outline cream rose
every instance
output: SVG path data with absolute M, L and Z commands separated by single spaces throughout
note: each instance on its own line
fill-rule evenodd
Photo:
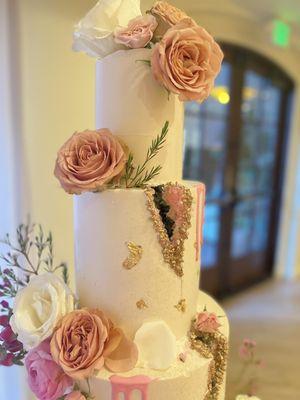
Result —
M 204 28 L 200 27 L 190 18 L 186 18 L 173 27 L 169 29 L 160 42 L 156 44 L 153 51 L 151 63 L 153 72 L 155 79 L 169 91 L 175 94 L 178 94 L 181 101 L 188 101 L 193 100 L 201 102 L 205 100 L 209 95 L 213 87 L 215 78 L 220 71 L 223 54 L 220 48 L 209 33 Z
M 126 49 L 126 47 L 115 42 L 113 33 L 117 25 L 118 26 L 127 26 L 128 22 L 134 18 L 141 16 L 140 4 L 140 0 L 100 0 L 76 26 L 74 31 L 73 48 L 74 51 L 84 51 L 87 55 L 98 58 L 102 58 L 121 49 Z
M 157 27 L 157 23 L 155 17 L 151 15 L 144 16 L 138 17 L 130 21 L 127 27 L 117 27 L 114 33 L 115 41 L 126 46 L 134 49 L 138 48 L 142 48 L 146 46 L 151 40 L 153 36 L 153 33 Z
M 99 191 L 105 185 L 121 174 L 124 170 L 127 158 L 124 150 L 118 139 L 107 129 L 101 129 L 96 131 L 87 131 L 75 133 L 61 148 L 58 153 L 54 173 L 60 182 L 65 191 L 71 194 L 78 194 L 88 191 Z
M 74 309 L 74 298 L 71 292 L 61 278 L 51 273 L 46 273 L 32 277 L 26 287 L 18 292 L 16 296 L 13 308 L 13 314 L 11 318 L 11 325 L 13 330 L 18 336 L 18 340 L 22 342 L 27 349 L 35 347 L 44 340 L 51 336 L 56 325 L 62 317 Z

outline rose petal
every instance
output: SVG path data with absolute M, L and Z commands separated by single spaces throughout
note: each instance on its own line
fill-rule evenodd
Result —
M 125 372 L 130 370 L 134 368 L 137 362 L 138 358 L 138 350 L 136 345 L 132 341 L 127 339 L 124 334 L 121 330 L 116 329 L 114 334 L 114 338 L 110 347 L 105 353 L 105 366 L 113 372 Z M 117 342 L 119 344 L 116 346 Z

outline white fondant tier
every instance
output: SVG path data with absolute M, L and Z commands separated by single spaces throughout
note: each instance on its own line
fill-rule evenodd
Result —
M 137 49 L 128 51 L 119 51 L 96 62 L 96 128 L 109 128 L 113 134 L 118 135 L 126 143 L 133 154 L 135 163 L 139 164 L 144 161 L 148 148 L 152 141 L 161 131 L 166 121 L 170 122 L 170 127 L 165 146 L 153 161 L 153 165 L 161 164 L 162 168 L 159 178 L 160 182 L 175 181 L 182 179 L 183 141 L 183 106 L 175 96 L 170 94 L 154 80 L 150 67 L 147 63 L 151 57 L 151 49 Z
M 204 192 L 192 186 L 191 191 L 193 198 L 191 210 L 191 226 L 188 231 L 188 237 L 184 245 L 183 268 L 184 274 L 181 279 L 163 259 L 162 249 L 147 206 L 147 198 L 143 189 L 121 189 L 109 190 L 99 193 L 87 193 L 74 197 L 75 243 L 76 278 L 78 293 L 81 305 L 93 308 L 100 307 L 131 339 L 144 322 L 153 319 L 165 320 L 177 338 L 185 336 L 189 328 L 191 320 L 195 313 L 197 304 L 200 263 L 196 259 L 196 252 L 195 243 L 201 229 L 204 200 Z M 129 270 L 123 267 L 123 263 L 129 254 L 127 246 L 127 242 L 132 242 L 142 247 L 143 253 L 141 259 L 136 266 Z M 186 300 L 186 312 L 182 312 L 174 307 L 182 299 Z M 145 302 L 146 307 L 138 308 L 136 303 L 141 300 Z
M 127 373 L 118 375 L 124 377 L 147 377 L 149 382 L 147 396 L 142 396 L 140 390 L 134 389 L 135 385 L 130 385 L 131 394 L 114 398 L 113 393 L 111 379 L 112 373 L 106 370 L 100 371 L 97 377 L 90 380 L 91 392 L 94 397 L 95 395 L 95 400 L 113 400 L 117 399 L 134 400 L 204 400 L 207 393 L 209 374 L 209 368 L 212 360 L 201 357 L 196 351 L 190 350 L 184 363 L 177 359 L 175 363 L 166 371 L 158 371 L 150 369 L 136 368 Z M 210 312 L 214 312 L 218 315 L 223 315 L 221 331 L 227 339 L 229 336 L 229 328 L 228 321 L 223 310 L 213 299 L 203 292 L 200 292 L 198 303 L 198 312 L 202 311 L 205 305 Z M 217 400 L 225 400 L 225 384 L 226 376 L 224 376 L 223 383 Z

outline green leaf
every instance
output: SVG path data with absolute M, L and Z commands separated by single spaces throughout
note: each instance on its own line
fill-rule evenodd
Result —
M 166 121 L 164 125 L 160 134 L 154 139 L 153 139 L 149 148 L 147 151 L 146 158 L 143 164 L 138 166 L 135 171 L 134 177 L 129 178 L 126 182 L 128 187 L 140 187 L 144 186 L 152 179 L 158 175 L 162 168 L 160 165 L 152 167 L 150 171 L 146 169 L 146 168 L 151 160 L 156 157 L 159 152 L 163 147 L 166 141 L 166 139 L 169 129 L 169 121 Z

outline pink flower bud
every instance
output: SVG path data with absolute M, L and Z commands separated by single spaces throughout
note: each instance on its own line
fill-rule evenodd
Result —
M 9 303 L 7 301 L 3 300 L 4 301 L 0 301 L 2 302 L 0 303 L 3 308 L 8 309 L 9 307 Z
M 16 353 L 21 351 L 22 349 L 23 351 L 23 345 L 20 341 L 16 340 L 9 342 L 5 345 L 6 350 L 12 353 Z
M 0 318 L 0 326 L 6 327 L 9 323 L 9 317 L 6 315 L 1 315 Z
M 2 356 L 0 353 L 0 366 L 12 366 L 13 364 L 13 354 L 9 353 Z
M 6 343 L 11 343 L 16 340 L 16 336 L 12 330 L 11 326 L 9 325 L 8 325 L 1 331 L 0 336 L 0 340 L 1 340 Z

